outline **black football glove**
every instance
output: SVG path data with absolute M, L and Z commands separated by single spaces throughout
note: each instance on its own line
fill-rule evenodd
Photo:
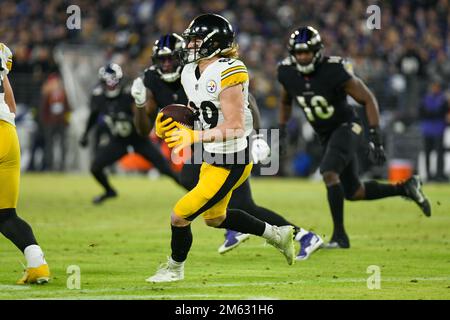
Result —
M 287 129 L 286 124 L 280 124 L 279 127 L 279 152 L 280 156 L 284 156 L 287 154 L 288 144 L 288 133 Z
M 386 161 L 386 157 L 384 149 L 382 144 L 382 140 L 380 131 L 378 127 L 371 127 L 369 130 L 369 150 L 368 157 L 370 161 L 374 164 L 379 166 L 383 165 Z
M 79 145 L 83 148 L 87 147 L 88 145 L 88 139 L 87 135 L 83 135 L 79 141 Z

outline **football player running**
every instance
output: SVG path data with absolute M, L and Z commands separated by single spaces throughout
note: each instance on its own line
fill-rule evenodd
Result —
M 19 250 L 23 252 L 27 263 L 26 269 L 22 278 L 18 280 L 17 284 L 36 283 L 41 284 L 49 282 L 50 276 L 50 272 L 42 250 L 36 240 L 32 229 L 28 223 L 18 217 L 16 210 L 19 193 L 20 169 L 20 149 L 19 142 L 15 126 L 15 117 L 16 107 L 13 90 L 8 79 L 8 75 L 12 66 L 12 54 L 9 48 L 0 42 L 0 158 L 0 232 L 14 244 Z
M 185 41 L 175 33 L 161 36 L 155 43 L 153 49 L 152 61 L 153 65 L 144 71 L 144 79 L 138 78 L 133 82 L 131 92 L 135 99 L 137 110 L 135 114 L 135 122 L 138 132 L 144 135 L 149 135 L 157 111 L 167 105 L 178 103 L 186 105 L 188 101 L 181 83 L 181 71 L 179 53 Z M 228 207 L 243 210 L 261 220 L 277 226 L 293 225 L 295 229 L 296 239 L 300 244 L 300 250 L 296 259 L 301 260 L 307 259 L 311 253 L 319 247 L 322 242 L 321 238 L 313 233 L 296 226 L 271 210 L 256 205 L 252 197 L 250 180 L 246 179 L 232 194 Z M 184 164 L 180 177 L 181 184 L 189 191 L 197 185 L 200 173 L 201 163 L 195 163 L 194 159 L 195 155 L 192 153 L 191 158 Z M 250 137 L 253 162 L 266 160 L 270 153 L 270 148 L 260 133 Z M 248 239 L 250 235 L 231 230 L 225 230 L 225 242 L 219 247 L 218 252 L 224 254 Z M 260 129 L 260 118 L 258 108 L 255 100 L 249 93 L 249 106 L 252 114 L 254 129 Z M 194 151 L 202 151 L 202 148 L 193 148 Z
M 199 120 L 203 130 L 190 130 L 169 118 L 161 122 L 162 113 L 158 114 L 156 120 L 156 132 L 159 137 L 163 137 L 175 154 L 197 142 L 202 142 L 205 152 L 197 185 L 176 203 L 171 214 L 171 226 L 172 230 L 171 245 L 172 252 L 166 264 L 161 266 L 154 276 L 148 277 L 147 282 L 165 282 L 184 279 L 184 264 L 192 243 L 191 222 L 201 214 L 207 225 L 212 227 L 229 229 L 264 237 L 268 243 L 281 251 L 291 266 L 295 261 L 294 236 L 294 228 L 290 226 L 277 227 L 264 222 L 241 210 L 227 208 L 233 191 L 237 188 L 249 177 L 252 166 L 250 159 L 247 139 L 253 129 L 251 113 L 248 107 L 248 75 L 245 65 L 239 60 L 233 58 L 237 53 L 234 33 L 229 22 L 221 16 L 213 14 L 204 14 L 194 19 L 182 35 L 187 44 L 183 51 L 183 60 L 184 66 L 181 76 L 181 82 L 189 100 L 189 106 L 199 112 Z
M 178 182 L 178 177 L 171 169 L 167 161 L 162 155 L 157 148 L 153 146 L 148 137 L 141 137 L 136 131 L 133 120 L 133 108 L 134 100 L 130 93 L 130 87 L 123 85 L 123 73 L 121 68 L 118 64 L 112 63 L 99 69 L 99 73 L 100 84 L 94 88 L 91 99 L 91 112 L 87 121 L 86 128 L 80 140 L 80 145 L 85 148 L 88 144 L 88 136 L 90 131 L 96 124 L 101 115 L 110 132 L 110 141 L 105 145 L 100 146 L 96 151 L 94 159 L 91 166 L 91 172 L 100 185 L 105 189 L 104 193 L 92 199 L 94 204 L 99 204 L 110 198 L 117 197 L 117 192 L 110 184 L 104 171 L 105 167 L 112 165 L 121 158 L 128 153 L 128 147 L 131 146 L 136 153 L 141 155 L 155 166 L 161 173 L 166 175 Z
M 427 217 L 431 215 L 430 205 L 421 188 L 422 183 L 417 175 L 400 184 L 384 184 L 373 180 L 361 182 L 358 176 L 358 167 L 356 150 L 363 133 L 363 129 L 354 109 L 346 102 L 347 94 L 365 107 L 369 125 L 369 157 L 376 165 L 382 165 L 386 159 L 379 127 L 379 114 L 377 101 L 372 93 L 361 80 L 352 73 L 351 67 L 344 59 L 334 56 L 322 56 L 323 44 L 317 30 L 309 26 L 299 28 L 291 34 L 288 45 L 290 55 L 278 66 L 278 79 L 282 86 L 280 116 L 280 137 L 286 137 L 286 124 L 291 115 L 293 99 L 300 106 L 309 122 L 317 133 L 324 148 L 320 169 L 327 191 L 327 197 L 334 225 L 334 230 L 330 241 L 325 247 L 330 248 L 350 248 L 350 242 L 345 230 L 343 221 L 344 207 L 344 198 L 351 201 L 362 200 L 372 200 L 395 196 L 401 196 L 414 201 Z

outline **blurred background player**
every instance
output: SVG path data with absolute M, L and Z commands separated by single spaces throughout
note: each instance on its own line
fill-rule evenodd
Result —
M 293 99 L 297 102 L 317 134 L 324 148 L 320 169 L 327 191 L 327 197 L 334 224 L 334 231 L 327 248 L 350 248 L 350 242 L 344 228 L 343 216 L 344 210 L 344 200 L 372 200 L 395 196 L 405 197 L 416 202 L 426 216 L 432 215 L 429 202 L 422 191 L 420 180 L 416 175 L 403 183 L 395 184 L 383 184 L 373 180 L 362 183 L 359 178 L 356 151 L 363 133 L 362 124 L 355 111 L 346 101 L 347 94 L 364 106 L 369 124 L 369 155 L 373 162 L 380 165 L 386 161 L 379 126 L 378 104 L 374 96 L 361 80 L 352 73 L 351 66 L 342 58 L 335 56 L 328 57 L 322 55 L 323 43 L 317 30 L 309 26 L 299 28 L 291 34 L 288 45 L 289 55 L 278 67 L 278 79 L 283 88 L 281 92 L 280 124 L 281 136 L 286 138 L 286 124 L 291 115 Z
M 43 128 L 45 144 L 44 151 L 44 161 L 46 170 L 63 172 L 65 169 L 65 158 L 67 151 L 67 143 L 66 141 L 70 110 L 66 93 L 64 87 L 63 80 L 58 73 L 51 73 L 44 83 L 42 89 L 42 103 L 40 111 L 40 118 Z M 55 153 L 55 146 L 58 145 L 58 153 Z
M 138 78 L 134 81 L 131 92 L 134 97 L 137 108 L 135 115 L 135 124 L 138 131 L 146 137 L 152 128 L 157 111 L 165 106 L 176 103 L 187 105 L 188 100 L 182 86 L 180 77 L 181 73 L 180 53 L 184 42 L 183 38 L 173 33 L 160 36 L 153 48 L 152 61 L 153 65 L 144 71 L 144 79 Z M 232 193 L 228 207 L 243 210 L 261 220 L 277 226 L 293 225 L 295 229 L 296 239 L 300 245 L 300 250 L 297 256 L 298 260 L 307 259 L 312 252 L 322 243 L 320 237 L 297 226 L 271 210 L 258 206 L 253 200 L 249 178 Z M 191 190 L 198 184 L 201 164 L 194 161 L 194 150 L 202 151 L 202 148 L 192 148 L 191 158 L 184 163 L 179 180 L 185 189 Z M 260 134 L 255 134 L 250 138 L 251 144 L 250 148 L 254 163 L 265 160 L 270 155 L 270 147 Z M 248 239 L 250 235 L 231 230 L 226 230 L 224 243 L 219 247 L 218 252 L 224 254 Z M 260 127 L 260 116 L 256 101 L 253 96 L 249 93 L 249 106 L 253 119 L 253 126 L 257 131 Z
M 133 121 L 133 100 L 128 87 L 124 86 L 122 68 L 117 64 L 112 63 L 100 68 L 99 73 L 100 84 L 93 89 L 91 100 L 91 112 L 87 121 L 86 128 L 80 140 L 80 145 L 85 148 L 88 144 L 88 136 L 90 131 L 97 123 L 99 116 L 103 116 L 103 120 L 106 124 L 110 133 L 110 141 L 105 145 L 101 145 L 95 152 L 95 156 L 91 166 L 91 172 L 95 178 L 106 191 L 93 199 L 93 204 L 99 204 L 107 199 L 117 197 L 117 192 L 110 184 L 104 170 L 108 166 L 113 164 L 128 153 L 128 147 L 132 147 L 135 153 L 142 155 L 147 160 L 151 162 L 162 173 L 178 181 L 176 174 L 172 171 L 166 160 L 159 151 L 152 144 L 147 136 L 143 137 L 137 134 Z
M 433 181 L 444 182 L 448 181 L 448 176 L 445 175 L 444 170 L 445 164 L 444 151 L 444 134 L 447 123 L 447 119 L 449 110 L 447 98 L 445 93 L 442 89 L 440 81 L 435 80 L 429 85 L 429 89 L 422 101 L 419 112 L 423 137 L 424 137 L 425 161 L 427 177 L 428 181 Z M 432 151 L 436 151 L 436 175 L 431 175 L 431 155 Z
M 27 266 L 23 276 L 17 283 L 19 284 L 32 283 L 47 283 L 50 278 L 49 268 L 44 256 L 43 252 L 36 240 L 31 227 L 27 222 L 18 217 L 16 209 L 19 193 L 20 169 L 20 151 L 19 142 L 15 127 L 15 118 L 16 106 L 13 91 L 8 79 L 8 74 L 12 66 L 12 54 L 9 48 L 0 42 L 0 158 L 0 232 L 22 251 L 27 262 Z

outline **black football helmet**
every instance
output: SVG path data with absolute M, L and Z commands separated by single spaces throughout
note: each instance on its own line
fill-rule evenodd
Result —
M 296 64 L 299 71 L 306 74 L 313 72 L 315 69 L 315 67 L 322 59 L 323 44 L 320 35 L 317 30 L 310 26 L 305 27 L 301 27 L 297 29 L 291 34 L 288 45 L 288 49 L 291 56 L 293 60 Z M 313 58 L 311 62 L 307 64 L 300 64 L 296 58 L 294 54 L 302 51 L 306 51 L 311 52 L 314 54 Z
M 105 95 L 110 98 L 113 98 L 119 95 L 121 88 L 121 83 L 123 76 L 122 68 L 118 64 L 114 63 L 110 63 L 105 66 L 101 67 L 98 72 L 98 76 L 105 92 Z
M 208 59 L 220 53 L 226 53 L 232 50 L 235 39 L 235 34 L 231 25 L 228 20 L 221 16 L 216 14 L 204 14 L 195 18 L 184 32 L 182 35 L 185 41 L 185 45 L 181 53 L 182 62 L 185 64 L 196 62 L 202 59 Z M 195 40 L 201 40 L 201 44 L 198 45 Z M 189 47 L 191 40 L 194 44 L 194 46 Z
M 156 40 L 153 47 L 152 62 L 160 76 L 163 81 L 169 82 L 173 82 L 180 78 L 182 68 L 180 64 L 180 57 L 179 52 L 183 47 L 184 41 L 182 37 L 175 33 L 162 35 L 158 40 Z

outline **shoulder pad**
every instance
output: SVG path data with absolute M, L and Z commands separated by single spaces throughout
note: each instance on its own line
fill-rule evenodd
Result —
M 331 57 L 326 57 L 326 62 L 329 63 L 333 63 L 340 64 L 349 74 L 353 75 L 353 65 L 348 59 L 338 56 L 329 56 Z
M 237 59 L 221 58 L 219 61 L 221 89 L 238 83 L 242 83 L 247 82 L 249 78 L 247 69 L 245 65 L 242 61 Z
M 155 71 L 156 71 L 156 66 L 153 65 L 149 67 L 144 70 L 144 73 Z
M 99 96 L 103 94 L 103 88 L 99 85 L 97 86 L 93 89 L 92 94 L 94 96 Z
M 342 63 L 342 62 L 344 59 L 342 57 L 338 56 L 328 56 L 330 57 L 325 57 L 325 62 L 330 63 Z
M 280 65 L 293 65 L 294 63 L 292 57 L 286 57 L 286 58 L 282 60 L 279 64 Z

